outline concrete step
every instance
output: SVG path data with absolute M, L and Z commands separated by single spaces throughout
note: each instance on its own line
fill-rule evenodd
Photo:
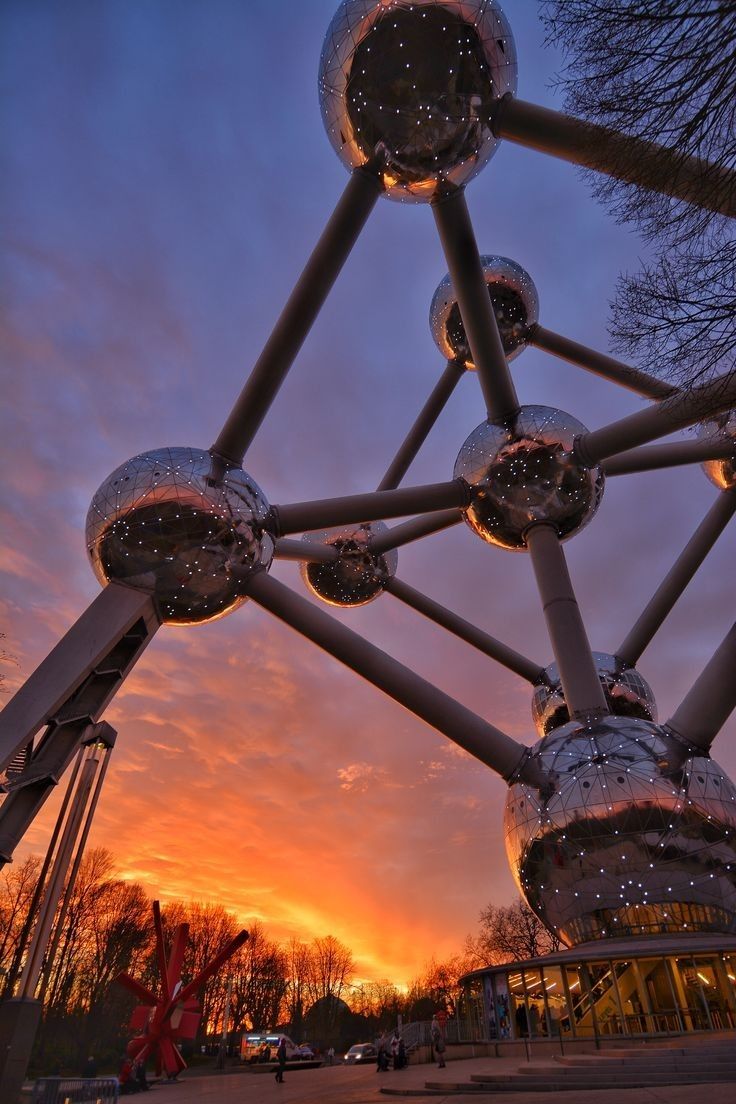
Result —
M 620 1079 L 603 1079 L 558 1077 L 522 1078 L 512 1074 L 507 1076 L 499 1075 L 483 1079 L 476 1075 L 468 1082 L 427 1081 L 423 1088 L 399 1088 L 381 1087 L 379 1091 L 384 1095 L 413 1097 L 423 1096 L 476 1095 L 518 1092 L 541 1092 L 590 1091 L 621 1088 L 659 1088 L 669 1085 L 696 1085 L 733 1083 L 736 1091 L 736 1069 L 727 1076 L 715 1075 L 709 1072 L 701 1072 L 686 1078 L 661 1075 L 653 1077 L 642 1076 L 627 1078 L 624 1082 Z
M 616 1069 L 622 1067 L 637 1069 L 643 1067 L 689 1068 L 694 1067 L 700 1068 L 704 1065 L 718 1065 L 736 1060 L 736 1053 L 724 1053 L 716 1056 L 684 1055 L 677 1054 L 672 1057 L 661 1055 L 645 1055 L 623 1059 L 607 1058 L 599 1058 L 595 1056 L 553 1056 L 554 1063 L 565 1068 L 580 1067 L 587 1068 Z
M 701 1047 L 666 1047 L 658 1045 L 644 1044 L 638 1047 L 628 1047 L 604 1048 L 586 1055 L 574 1055 L 574 1057 L 607 1058 L 634 1058 L 646 1055 L 659 1055 L 666 1057 L 673 1055 L 689 1056 L 694 1055 L 716 1056 L 733 1050 L 736 1039 L 726 1040 L 722 1043 Z
M 701 1084 L 708 1082 L 736 1081 L 736 1065 L 733 1069 L 683 1072 L 679 1071 L 652 1073 L 643 1070 L 620 1075 L 613 1078 L 583 1071 L 578 1074 L 564 1074 L 552 1072 L 517 1075 L 505 1080 L 494 1076 L 472 1075 L 471 1084 L 515 1086 L 522 1090 L 525 1085 L 546 1085 L 552 1083 L 566 1085 L 570 1089 L 619 1089 L 643 1084 L 654 1085 L 678 1085 Z
M 565 1069 L 558 1067 L 552 1067 L 520 1071 L 514 1076 L 523 1080 L 550 1078 L 557 1080 L 563 1079 L 572 1082 L 583 1079 L 604 1081 L 610 1084 L 619 1084 L 631 1079 L 638 1079 L 642 1077 L 686 1079 L 712 1075 L 721 1078 L 725 1076 L 736 1079 L 736 1061 L 727 1065 L 716 1067 L 709 1065 L 705 1067 L 689 1067 L 684 1069 L 661 1067 L 651 1069 L 647 1067 L 636 1070 L 604 1071 L 596 1069 Z M 486 1080 L 488 1076 L 478 1075 L 481 1079 Z M 491 1079 L 495 1080 L 495 1075 L 491 1075 Z

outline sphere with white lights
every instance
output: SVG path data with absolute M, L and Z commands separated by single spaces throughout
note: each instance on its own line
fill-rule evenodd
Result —
M 657 722 L 657 707 L 651 687 L 635 668 L 624 663 L 615 655 L 599 652 L 592 652 L 593 658 L 609 709 L 614 715 L 636 717 L 653 722 Z M 543 737 L 571 719 L 562 687 L 557 664 L 552 662 L 545 670 L 543 680 L 535 686 L 532 703 L 532 715 L 538 734 Z
M 399 554 L 395 548 L 382 553 L 371 552 L 370 542 L 373 537 L 388 532 L 388 527 L 382 521 L 331 529 L 320 533 L 305 534 L 305 540 L 327 545 L 336 549 L 338 556 L 333 562 L 304 562 L 301 567 L 302 578 L 312 593 L 327 603 L 335 606 L 350 607 L 364 605 L 379 596 L 396 572 Z
M 492 114 L 499 99 L 517 88 L 516 52 L 509 24 L 496 0 L 343 0 L 327 31 L 320 60 L 319 91 L 324 124 L 333 147 L 349 170 L 373 161 L 380 163 L 386 193 L 390 198 L 417 202 L 429 201 L 447 189 L 464 185 L 483 168 L 499 143 L 492 130 Z
M 584 425 L 565 412 L 544 406 L 523 406 L 515 416 L 502 424 L 483 422 L 470 435 L 461 448 L 454 467 L 454 477 L 464 479 L 472 491 L 472 500 L 465 512 L 466 523 L 485 541 L 510 550 L 525 550 L 525 534 L 531 525 L 545 522 L 554 526 L 561 540 L 569 537 L 585 526 L 595 514 L 603 494 L 604 474 L 600 466 L 586 467 L 574 456 L 573 447 L 576 437 L 587 432 Z
M 246 600 L 241 591 L 244 572 L 270 566 L 275 543 L 266 528 L 270 506 L 257 484 L 240 468 L 202 450 L 178 447 L 148 451 L 125 462 L 110 475 L 95 493 L 87 515 L 86 542 L 93 569 L 102 585 L 112 581 L 152 591 L 165 623 L 192 624 L 214 620 L 236 609 Z
M 528 329 L 538 322 L 539 304 L 536 288 L 528 273 L 514 261 L 501 256 L 485 255 L 480 258 L 486 283 L 498 326 L 502 344 L 507 360 L 511 360 L 525 348 Z M 441 353 L 448 359 L 459 360 L 469 369 L 475 369 L 451 278 L 448 273 L 437 287 L 430 308 L 430 326 L 433 337 Z
M 554 772 L 554 791 L 547 794 L 520 782 L 510 786 L 505 811 L 505 840 L 508 859 L 521 893 L 546 925 L 569 945 L 605 937 L 674 932 L 736 932 L 736 788 L 720 767 L 704 753 L 693 752 L 662 727 L 643 720 L 609 716 L 596 724 L 569 722 L 535 745 L 534 752 L 544 770 Z

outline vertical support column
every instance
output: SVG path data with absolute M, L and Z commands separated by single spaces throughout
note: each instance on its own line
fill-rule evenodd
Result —
M 462 188 L 450 196 L 434 202 L 432 208 L 457 300 L 466 334 L 483 392 L 489 420 L 501 423 L 514 416 L 520 407 L 508 366 L 483 270 L 472 225 Z
M 663 961 L 673 1003 L 673 1008 L 677 1021 L 678 1027 L 681 1032 L 686 1030 L 681 1010 L 681 1003 L 677 995 L 671 959 L 665 955 Z
M 550 638 L 570 716 L 580 720 L 607 714 L 609 711 L 595 665 L 582 618 L 573 589 L 562 548 L 554 526 L 544 523 L 533 525 L 526 533 L 526 541 L 535 574 Z
M 36 998 L 36 991 L 49 944 L 49 937 L 62 893 L 69 897 L 99 793 L 99 784 L 104 776 L 110 748 L 114 745 L 115 733 L 106 723 L 90 726 L 89 737 L 78 752 L 78 762 L 69 783 L 68 799 L 64 801 L 52 842 L 59 840 L 49 879 L 44 889 L 34 931 L 28 949 L 17 996 L 3 1002 L 0 1006 L 0 1101 L 12 1102 L 19 1099 L 42 1011 L 42 1000 Z M 76 848 L 77 853 L 71 873 L 67 877 Z M 50 971 L 51 963 L 47 960 L 46 969 Z M 82 828 L 86 811 L 88 819 Z
M 636 983 L 636 991 L 639 1002 L 644 1011 L 645 1020 L 644 1025 L 647 1030 L 652 1016 L 652 1008 L 648 990 L 646 986 L 646 981 L 641 970 L 639 961 L 636 959 L 632 959 L 632 967 Z

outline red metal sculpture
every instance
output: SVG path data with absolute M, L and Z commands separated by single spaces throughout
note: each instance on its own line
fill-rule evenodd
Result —
M 207 980 L 216 973 L 223 963 L 236 952 L 248 938 L 248 931 L 242 930 L 186 985 L 182 987 L 181 972 L 189 931 L 188 923 L 180 923 L 174 932 L 169 955 L 167 960 L 159 901 L 153 901 L 153 912 L 156 943 L 156 957 L 159 979 L 158 992 L 152 991 L 126 973 L 119 974 L 115 980 L 135 995 L 142 1003 L 134 1009 L 129 1025 L 136 1033 L 127 1046 L 127 1058 L 119 1078 L 121 1085 L 129 1080 L 136 1065 L 155 1053 L 157 1073 L 173 1078 L 187 1066 L 174 1040 L 190 1040 L 195 1037 L 202 1011 L 198 999 L 199 992 Z

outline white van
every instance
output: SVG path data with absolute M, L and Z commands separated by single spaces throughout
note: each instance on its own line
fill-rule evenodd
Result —
M 241 1041 L 241 1061 L 253 1064 L 260 1062 L 275 1062 L 277 1049 L 281 1039 L 285 1040 L 287 1061 L 300 1059 L 301 1055 L 296 1044 L 285 1034 L 273 1032 L 259 1033 L 254 1032 L 245 1034 Z

